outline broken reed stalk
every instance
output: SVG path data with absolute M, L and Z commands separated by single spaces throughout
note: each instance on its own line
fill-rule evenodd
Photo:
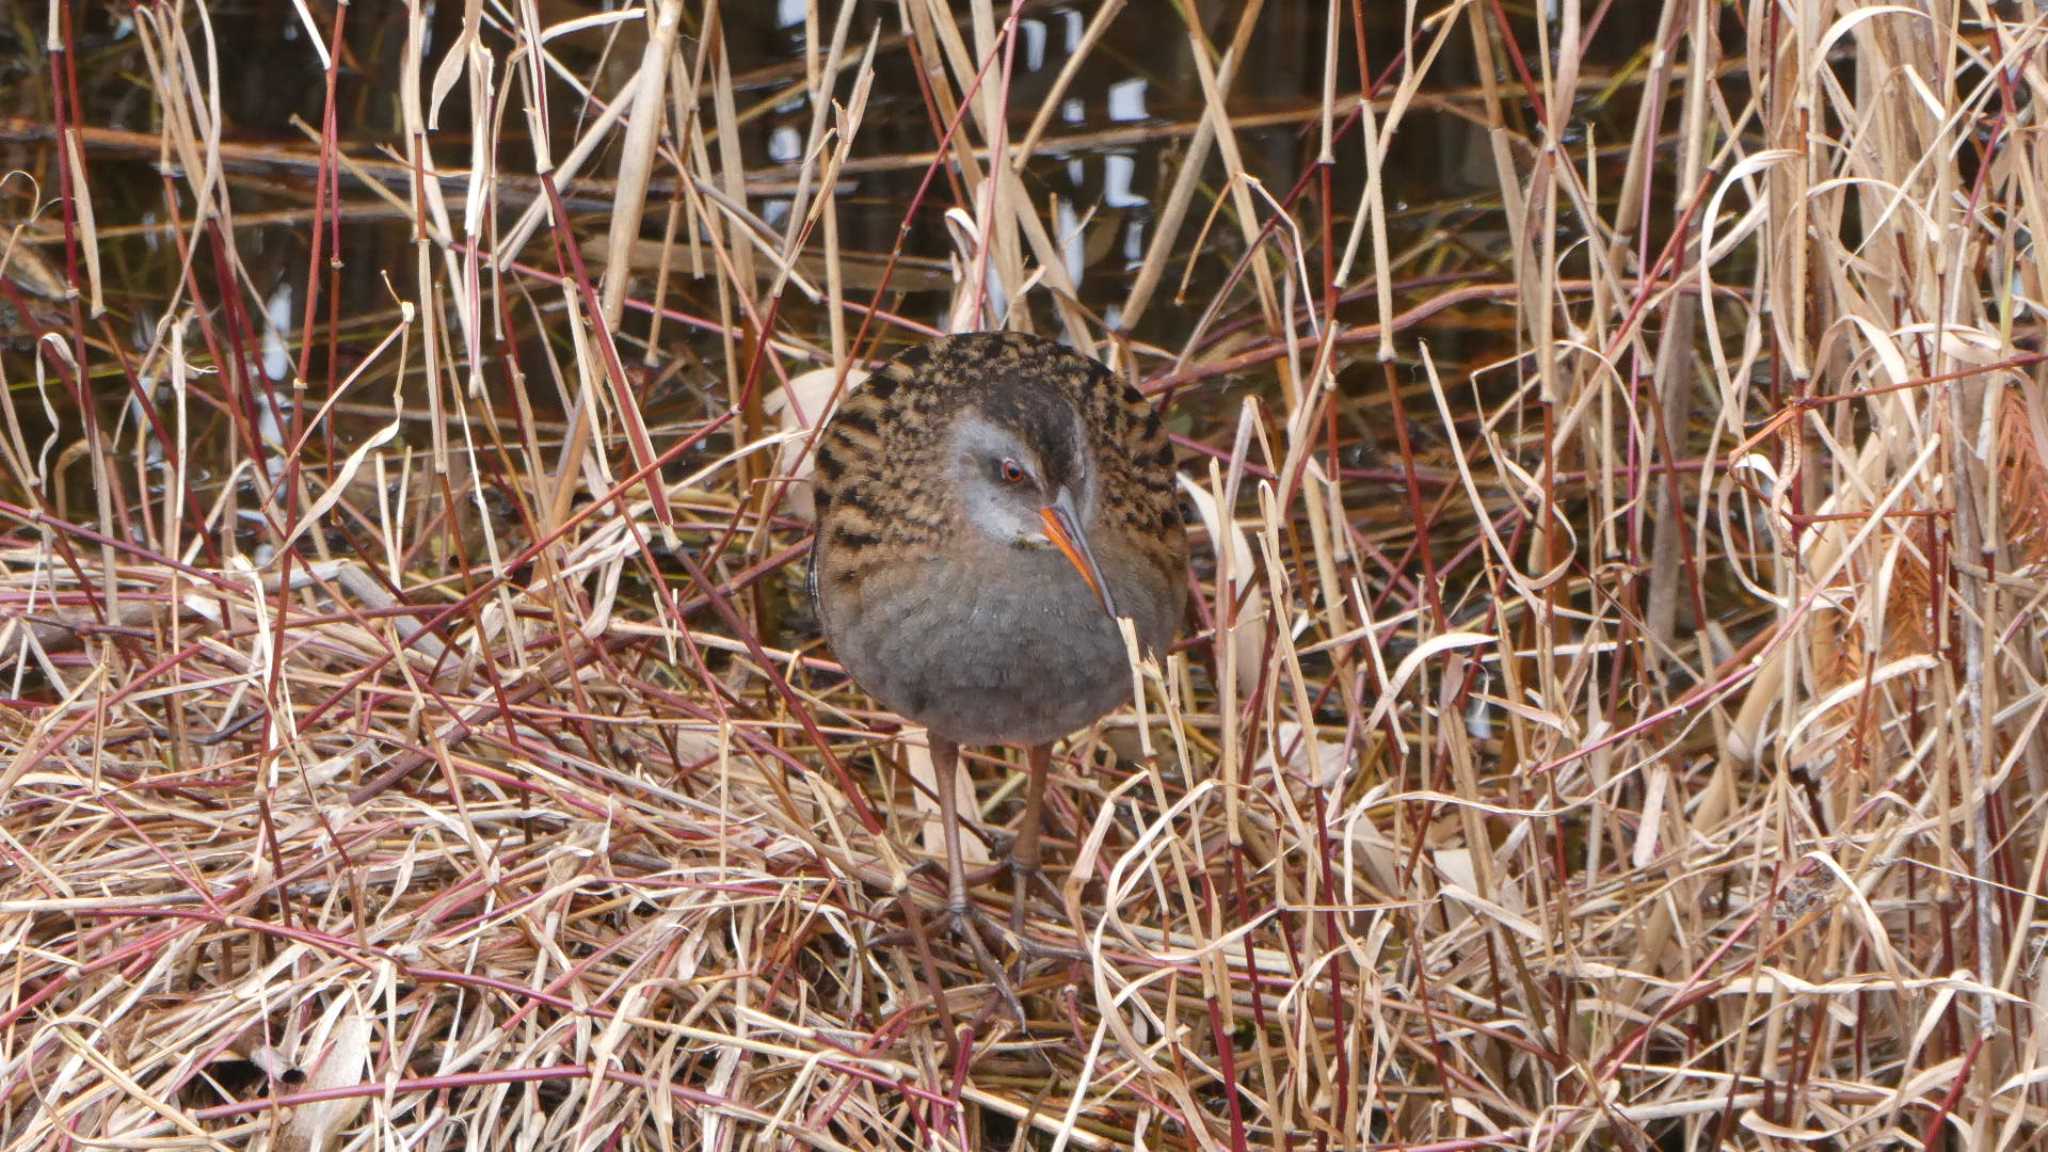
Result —
M 826 1148 L 999 1146 L 1021 1126 L 1050 1147 L 2029 1146 L 2048 1130 L 2042 889 L 2048 880 L 2048 419 L 2036 322 L 2048 218 L 2031 103 L 2048 31 L 1977 8 L 1945 27 L 1901 6 L 1659 3 L 1625 44 L 1622 5 L 1314 1 L 1301 108 L 1251 109 L 1232 93 L 1284 13 L 1247 4 L 1218 48 L 1190 4 L 1170 37 L 1115 0 L 1077 17 L 1070 56 L 1033 77 L 1030 54 L 1065 35 L 1061 10 L 915 0 L 810 12 L 801 62 L 755 67 L 729 4 L 669 2 L 542 26 L 542 5 L 464 5 L 453 41 L 428 52 L 424 9 L 294 8 L 321 46 L 322 117 L 294 153 L 227 138 L 220 32 L 201 0 L 137 8 L 129 69 L 155 97 L 148 136 L 95 124 L 68 4 L 40 38 L 43 120 L 0 123 L 57 174 L 55 205 L 6 222 L 16 252 L 49 253 L 55 299 L 22 312 L 32 350 L 2 349 L 0 938 L 15 943 L 0 1015 L 0 1139 L 9 1149 L 79 1139 L 332 1147 L 379 1132 L 417 1142 L 460 1116 L 471 1148 L 752 1142 Z M 955 318 L 987 317 L 1094 346 L 1167 413 L 1193 514 L 1195 597 L 1183 643 L 1139 674 L 1144 700 L 1063 749 L 1046 807 L 1062 907 L 1030 909 L 1024 935 L 1069 960 L 1032 967 L 1011 1020 L 937 922 L 913 740 L 850 688 L 795 616 L 807 529 L 776 462 L 809 441 L 854 372 Z M 1107 215 L 1056 217 L 1066 162 L 1172 141 L 1133 269 L 1065 264 Z M 351 122 L 350 71 L 378 32 L 408 43 L 397 133 Z M 1148 122 L 1052 132 L 1053 109 L 1125 66 L 1152 82 Z M 1437 197 L 1408 172 L 1434 132 L 1483 134 L 1492 188 Z M 387 298 L 357 299 L 334 260 L 395 215 L 415 249 Z M 1017 813 L 1018 768 L 977 762 L 971 834 L 994 848 Z M 103 172 L 134 151 L 164 158 L 153 222 L 128 217 Z M 304 238 L 306 262 L 281 310 L 255 268 L 257 227 Z M 883 153 L 869 100 L 923 109 L 930 139 Z M 794 116 L 800 156 L 760 164 L 749 131 Z M 953 298 L 898 278 L 908 256 L 959 272 Z M 868 230 L 865 179 L 917 180 Z M 651 196 L 667 199 L 651 284 L 637 264 Z M 278 207 L 279 171 L 311 174 L 310 207 Z M 168 239 L 160 277 L 128 247 Z M 157 315 L 129 348 L 111 321 Z

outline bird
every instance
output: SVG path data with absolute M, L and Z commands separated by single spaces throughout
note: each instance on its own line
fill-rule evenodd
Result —
M 1022 746 L 1028 763 L 1023 815 L 1006 861 L 1014 886 L 1009 925 L 1020 941 L 1028 890 L 1041 869 L 1040 827 L 1053 744 L 1129 701 L 1134 681 L 1119 618 L 1129 619 L 1142 650 L 1163 657 L 1183 616 L 1187 592 L 1186 535 L 1177 497 L 1174 453 L 1158 409 L 1099 362 L 1050 340 L 1017 332 L 973 332 L 940 337 L 901 352 L 844 396 L 818 437 L 814 457 L 815 535 L 808 572 L 813 607 L 826 641 L 854 683 L 887 708 L 928 732 L 945 846 L 948 914 L 990 966 L 972 929 L 956 792 L 960 746 Z

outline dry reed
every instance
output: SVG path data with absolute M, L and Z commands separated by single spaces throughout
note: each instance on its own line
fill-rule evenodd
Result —
M 0 187 L 0 316 L 33 350 L 0 350 L 0 673 L 0 1148 L 1945 1148 L 2037 1149 L 2048 1136 L 2048 835 L 2048 397 L 2041 370 L 2048 190 L 2032 103 L 2048 97 L 2048 23 L 2036 4 L 1658 0 L 1648 42 L 1611 46 L 1614 3 L 1319 0 L 1300 108 L 1234 99 L 1283 6 L 1107 1 L 1084 13 L 1043 106 L 1013 101 L 1032 7 L 932 0 L 814 5 L 798 61 L 746 71 L 729 42 L 734 0 L 656 0 L 636 9 L 470 0 L 454 15 L 296 0 L 289 14 L 325 97 L 302 146 L 234 140 L 220 97 L 237 82 L 205 0 L 135 7 L 128 59 L 151 128 L 109 126 L 80 94 L 79 6 L 23 8 L 46 115 L 0 121 L 26 171 Z M 1138 670 L 1140 704 L 1063 747 L 1049 819 L 1058 904 L 1033 907 L 1019 1021 L 936 919 L 929 758 L 845 681 L 802 620 L 803 460 L 815 425 L 863 366 L 942 325 L 1055 331 L 1140 384 L 1172 413 L 1197 556 L 1186 643 Z M 1111 312 L 1066 261 L 1092 216 L 1033 175 L 1059 158 L 1166 141 L 1173 159 Z M 1055 107 L 1134 20 L 1199 100 L 1181 119 L 1067 130 Z M 1494 186 L 1417 214 L 1403 137 L 1456 124 Z M 351 121 L 343 70 L 373 67 L 364 20 L 400 28 L 399 115 L 381 135 Z M 918 181 L 876 252 L 848 239 L 849 196 L 889 172 Z M 341 261 L 396 219 L 413 248 L 344 309 Z M 1019 766 L 976 762 L 977 851 L 1016 818 Z M 111 214 L 105 166 L 145 157 L 162 175 L 150 217 Z M 249 267 L 252 234 L 297 238 L 282 310 Z M 795 101 L 795 152 L 754 162 L 742 134 Z M 127 277 L 138 243 L 170 248 L 173 271 L 144 296 Z M 1296 171 L 1246 142 L 1301 130 Z M 884 92 L 922 120 L 878 128 L 869 103 Z

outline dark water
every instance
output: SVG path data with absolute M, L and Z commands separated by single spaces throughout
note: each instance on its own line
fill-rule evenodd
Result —
M 1166 2 L 1133 0 L 1068 87 L 1024 175 L 1026 188 L 1057 234 L 1085 307 L 1113 328 L 1204 103 L 1182 21 Z M 319 123 L 325 82 L 302 20 L 289 2 L 213 5 L 237 254 L 246 277 L 241 304 L 281 339 L 245 352 L 253 374 L 281 381 L 298 349 L 317 149 L 294 122 Z M 72 7 L 82 123 L 120 135 L 89 138 L 87 150 L 110 315 L 87 333 L 142 349 L 180 270 L 178 246 L 159 226 L 169 217 L 155 143 L 158 110 L 139 36 L 125 4 Z M 1471 36 L 1461 28 L 1431 67 L 1423 92 L 1449 100 L 1412 109 L 1395 139 L 1388 174 L 1398 310 L 1461 284 L 1510 282 L 1504 218 L 1478 99 Z M 937 136 L 892 3 L 858 0 L 849 40 L 856 51 L 873 29 L 882 37 L 874 89 L 837 202 L 843 250 L 874 268 L 895 242 Z M 1264 7 L 1229 100 L 1245 165 L 1274 199 L 1285 196 L 1318 155 L 1325 0 L 1275 0 Z M 764 185 L 748 206 L 773 228 L 787 218 L 789 182 L 813 113 L 802 91 L 804 8 L 790 0 L 751 0 L 722 5 L 748 171 Z M 394 295 L 416 294 L 411 228 L 352 179 L 342 181 L 339 371 L 347 372 L 392 323 Z M 344 151 L 368 162 L 401 159 L 399 97 L 405 6 L 361 3 L 349 7 L 337 113 Z M 0 10 L 1 167 L 33 174 L 47 197 L 57 190 L 50 58 L 42 52 L 44 5 L 18 3 Z M 1130 337 L 1176 353 L 1244 249 L 1227 212 L 1196 238 L 1225 185 L 1214 151 L 1152 307 Z M 724 409 L 726 345 L 714 334 L 668 323 L 648 351 L 646 315 L 629 313 L 623 339 L 656 430 L 671 433 Z M 923 324 L 940 324 L 952 293 L 943 210 L 955 204 L 955 185 L 941 178 L 913 218 L 887 308 Z M 1032 123 L 1095 7 L 1042 3 L 1025 9 L 1009 104 L 1013 142 Z M 1425 337 L 1442 366 L 1512 358 L 1513 308 L 1497 302 L 1445 312 L 1402 339 L 1404 355 Z M 1365 170 L 1356 131 L 1338 145 L 1325 238 L 1318 183 L 1292 207 L 1312 267 L 1349 234 Z M 1383 380 L 1366 344 L 1338 361 L 1339 380 L 1361 399 L 1339 412 L 1348 459 L 1369 463 L 1389 451 L 1385 423 L 1371 414 Z M 639 25 L 578 33 L 552 42 L 562 61 L 601 93 L 612 93 L 639 62 Z M 1271 370 L 1210 381 L 1175 397 L 1177 427 L 1199 437 L 1234 419 L 1241 394 L 1274 389 Z M 1588 70 L 1621 66 L 1638 54 L 1652 15 L 1617 4 L 1595 43 Z M 1376 73 L 1395 61 L 1404 41 L 1403 4 L 1369 0 L 1365 44 Z M 444 169 L 468 166 L 466 85 L 457 85 L 429 142 Z M 1257 335 L 1257 301 L 1247 277 L 1209 329 L 1210 351 Z M 825 311 L 788 291 L 777 327 L 825 347 Z M 558 157 L 591 116 L 564 83 L 549 92 Z M 666 303 L 703 318 L 720 314 L 712 279 L 672 278 Z M 0 322 L 21 332 L 20 308 L 59 328 L 69 319 L 61 305 L 20 291 L 0 298 Z M 26 233 L 28 254 L 63 275 L 60 217 L 51 209 Z M 104 353 L 94 360 L 94 400 L 112 420 L 130 392 L 115 360 Z M 504 172 L 526 173 L 533 163 L 517 111 L 507 116 L 498 156 Z M 432 5 L 428 76 L 459 29 L 462 4 Z M 386 417 L 338 411 L 330 451 L 341 452 Z M 1229 43 L 1241 6 L 1196 4 L 1211 42 Z M 608 221 L 603 200 L 571 200 L 577 236 L 601 239 Z M 20 223 L 29 210 L 28 182 L 17 178 L 0 190 L 0 224 Z M 543 25 L 602 11 L 596 0 L 547 0 L 539 5 Z M 1589 100 L 1587 113 L 1608 140 L 1622 140 L 1631 122 Z M 509 408 L 502 349 L 487 349 L 492 400 Z M 1342 44 L 1338 92 L 1359 91 L 1356 42 Z M 220 298 L 212 253 L 201 252 L 194 273 L 212 307 Z M 18 343 L 0 342 L 14 387 L 33 374 Z M 695 59 L 704 8 L 687 4 L 682 54 Z M 553 387 L 528 387 L 540 420 L 560 418 Z M 1369 292 L 1339 310 L 1349 325 L 1378 318 Z M 563 335 L 528 325 L 514 337 L 514 354 Z M 502 89 L 510 39 L 485 24 Z M 657 186 L 642 235 L 657 238 L 668 200 Z M 545 230 L 524 251 L 528 263 L 555 267 Z M 508 190 L 500 210 L 507 223 L 523 205 L 530 182 Z M 374 379 L 354 399 L 375 410 L 391 381 Z M 1057 330 L 1050 304 L 1035 293 L 1036 327 Z M 309 5 L 325 36 L 336 9 L 316 0 Z M 865 303 L 870 282 L 853 274 L 846 295 Z M 187 41 L 204 53 L 198 22 L 188 4 Z M 180 216 L 191 211 L 190 190 L 178 183 Z M 1537 45 L 1534 22 L 1521 22 L 1523 44 Z M 1362 253 L 1351 283 L 1370 286 Z M 594 174 L 612 176 L 616 156 L 606 156 Z M 652 277 L 641 278 L 633 295 L 652 296 Z M 955 6 L 964 32 L 973 27 L 965 4 Z M 530 386 L 546 368 L 525 364 Z M 312 380 L 329 373 L 316 354 Z M 390 186 L 404 196 L 402 167 Z M 848 98 L 850 72 L 834 93 Z

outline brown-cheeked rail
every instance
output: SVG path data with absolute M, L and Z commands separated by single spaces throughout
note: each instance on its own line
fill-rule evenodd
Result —
M 1175 492 L 1173 452 L 1158 412 L 1101 364 L 1044 339 L 1010 332 L 947 336 L 903 352 L 844 398 L 817 441 L 814 489 L 818 523 L 809 579 L 815 608 L 832 650 L 856 683 L 892 711 L 928 729 L 945 842 L 949 913 L 991 974 L 1000 980 L 972 927 L 955 787 L 960 745 L 1021 745 L 1028 751 L 1025 808 L 1007 860 L 1015 884 L 1010 926 L 1017 934 L 1040 857 L 1040 825 L 1053 742 L 1088 726 L 1129 699 L 1133 680 L 1118 617 L 1130 618 L 1142 648 L 1164 656 L 1185 604 L 1186 541 Z

